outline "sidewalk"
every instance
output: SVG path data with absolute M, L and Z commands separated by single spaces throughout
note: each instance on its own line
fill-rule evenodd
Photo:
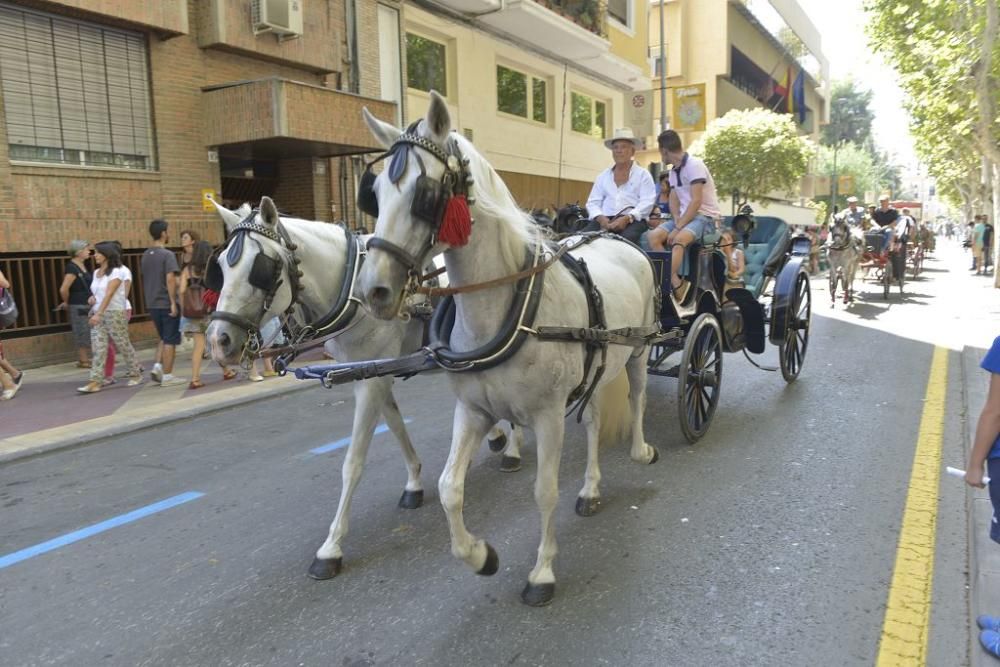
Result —
M 293 376 L 265 378 L 262 382 L 250 382 L 242 373 L 235 379 L 223 381 L 221 368 L 211 360 L 203 360 L 201 378 L 205 386 L 196 390 L 187 389 L 191 371 L 191 346 L 178 348 L 174 374 L 186 381 L 175 386 L 161 387 L 149 378 L 155 349 L 137 351 L 146 382 L 142 386 L 127 387 L 122 362 L 116 368 L 117 383 L 92 395 L 77 394 L 76 388 L 87 384 L 89 370 L 77 368 L 73 362 L 25 370 L 21 388 L 12 400 L 0 402 L 0 463 L 47 451 L 83 444 L 94 440 L 123 434 L 227 408 L 264 397 L 277 396 L 317 386 L 315 382 L 298 381 Z M 295 363 L 315 362 L 322 358 L 322 349 L 301 356 Z

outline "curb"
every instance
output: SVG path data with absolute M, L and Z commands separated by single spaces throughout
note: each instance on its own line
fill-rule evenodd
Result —
M 307 381 L 295 381 L 269 391 L 244 391 L 239 394 L 208 403 L 196 403 L 189 407 L 183 407 L 166 413 L 156 414 L 163 408 L 140 410 L 125 416 L 111 415 L 91 420 L 94 424 L 88 427 L 86 421 L 73 426 L 77 429 L 84 428 L 85 432 L 66 435 L 57 432 L 66 430 L 66 426 L 15 436 L 0 443 L 0 466 L 9 463 L 56 451 L 85 446 L 104 439 L 125 435 L 157 427 L 192 417 L 207 415 L 258 400 L 267 400 L 314 388 L 321 385 Z

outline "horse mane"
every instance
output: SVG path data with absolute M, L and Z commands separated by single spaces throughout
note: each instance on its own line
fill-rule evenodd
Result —
M 339 230 L 341 229 L 339 225 L 323 221 L 317 221 L 288 216 L 279 213 L 281 222 L 291 234 L 296 236 L 305 235 L 307 239 L 297 239 L 297 244 L 312 247 L 315 242 L 327 243 L 335 239 Z
M 503 225 L 512 233 L 505 235 L 506 242 L 500 250 L 505 261 L 513 266 L 520 266 L 524 260 L 525 245 L 534 246 L 540 239 L 540 229 L 525 211 L 519 207 L 510 191 L 497 172 L 465 137 L 456 132 L 452 132 L 452 137 L 458 144 L 463 155 L 469 159 L 469 170 L 474 179 L 473 191 L 476 202 L 473 207 L 474 217 L 478 218 L 483 216 L 496 220 L 498 224 Z

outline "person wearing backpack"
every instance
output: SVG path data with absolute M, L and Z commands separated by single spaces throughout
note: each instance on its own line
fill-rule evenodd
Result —
M 205 270 L 212 253 L 212 245 L 206 241 L 195 241 L 191 254 L 191 260 L 182 269 L 179 284 L 179 291 L 181 307 L 181 317 L 180 330 L 183 335 L 192 337 L 194 344 L 192 355 L 192 375 L 188 388 L 193 390 L 204 386 L 200 377 L 204 351 L 206 347 L 205 333 L 208 323 L 208 316 L 212 309 L 211 299 L 206 297 L 207 289 L 203 282 Z M 223 365 L 223 379 L 228 380 L 236 376 L 235 372 Z

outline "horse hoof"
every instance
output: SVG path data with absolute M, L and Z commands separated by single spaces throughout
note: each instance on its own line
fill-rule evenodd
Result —
M 555 583 L 533 585 L 529 582 L 525 587 L 521 595 L 522 601 L 527 605 L 535 607 L 539 607 L 546 606 L 551 603 L 554 597 L 555 587 Z
M 507 443 L 507 439 L 505 435 L 501 434 L 502 435 L 495 439 L 489 439 L 488 442 L 489 449 L 493 452 L 498 453 L 502 451 L 506 447 Z
M 580 496 L 577 499 L 575 508 L 576 514 L 582 517 L 587 517 L 595 515 L 597 513 L 600 506 L 600 498 L 588 498 Z
M 312 563 L 308 571 L 308 576 L 316 580 L 326 580 L 337 576 L 342 571 L 342 557 L 325 559 L 316 557 Z
M 502 456 L 500 467 L 500 471 L 510 473 L 519 471 L 521 468 L 521 459 L 517 457 Z
M 486 542 L 487 556 L 483 566 L 476 574 L 484 576 L 492 576 L 499 570 L 499 560 L 498 555 L 494 549 Z
M 422 506 L 424 494 L 423 490 L 410 491 L 405 489 L 398 503 L 398 507 L 405 509 L 416 509 Z
M 658 451 L 655 447 L 651 447 L 653 451 L 653 455 L 651 459 L 648 464 L 649 465 L 655 464 L 659 459 Z

